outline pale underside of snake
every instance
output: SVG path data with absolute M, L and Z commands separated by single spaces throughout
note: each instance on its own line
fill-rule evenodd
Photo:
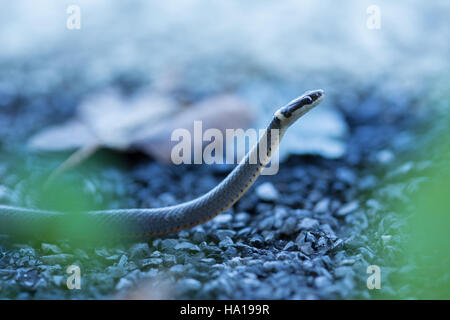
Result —
M 269 162 L 285 132 L 294 122 L 321 102 L 324 95 L 322 90 L 314 90 L 305 93 L 287 104 L 276 111 L 264 134 L 260 138 L 258 142 L 220 184 L 205 194 L 193 200 L 169 207 L 133 209 L 107 210 L 86 212 L 67 213 L 0 205 L 0 234 L 37 239 L 81 239 L 92 238 L 94 233 L 102 238 L 135 239 L 160 236 L 198 225 L 208 221 L 229 208 L 238 201 L 255 181 Z

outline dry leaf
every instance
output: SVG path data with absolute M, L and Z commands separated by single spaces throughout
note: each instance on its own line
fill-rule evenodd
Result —
M 127 150 L 131 148 L 141 150 L 161 161 L 166 163 L 170 161 L 171 150 L 175 142 L 171 142 L 171 134 L 175 129 L 184 128 L 192 133 L 195 120 L 202 121 L 204 131 L 210 128 L 217 128 L 223 132 L 227 129 L 245 128 L 252 122 L 253 118 L 250 107 L 242 100 L 232 95 L 222 95 L 207 99 L 188 108 L 180 108 L 170 98 L 160 95 L 145 93 L 128 100 L 126 100 L 113 91 L 107 91 L 88 98 L 78 108 L 76 117 L 63 124 L 46 128 L 34 136 L 28 141 L 31 149 L 45 151 L 64 151 L 76 149 L 87 149 L 96 145 L 121 150 Z
M 178 142 L 171 141 L 171 135 L 174 130 L 183 128 L 189 131 L 193 138 L 194 125 L 194 121 L 202 121 L 202 133 L 211 128 L 215 128 L 220 130 L 225 138 L 225 129 L 247 128 L 253 121 L 253 115 L 250 107 L 247 103 L 233 95 L 219 95 L 205 100 L 195 105 L 184 111 L 172 115 L 170 120 L 154 127 L 147 127 L 140 133 L 140 137 L 133 145 L 137 148 L 142 150 L 155 157 L 160 161 L 166 163 L 170 162 L 172 149 Z
M 166 97 L 149 93 L 141 94 L 129 100 L 125 100 L 114 91 L 108 91 L 92 96 L 86 100 L 78 107 L 77 116 L 73 119 L 61 125 L 52 126 L 41 131 L 30 139 L 29 145 L 33 150 L 60 151 L 83 147 L 95 143 L 115 149 L 127 149 L 134 139 L 136 132 L 147 126 L 152 126 L 164 120 L 178 109 L 172 101 Z

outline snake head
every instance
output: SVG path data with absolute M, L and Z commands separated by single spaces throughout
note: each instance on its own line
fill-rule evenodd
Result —
M 280 121 L 288 125 L 290 125 L 307 112 L 319 104 L 323 100 L 324 94 L 323 90 L 316 90 L 308 91 L 302 95 L 296 98 L 283 107 L 278 110 L 275 115 Z

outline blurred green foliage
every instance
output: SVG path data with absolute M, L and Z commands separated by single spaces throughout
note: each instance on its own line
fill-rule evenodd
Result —
M 49 183 L 48 178 L 56 163 L 60 162 L 57 158 L 41 159 L 30 155 L 25 164 L 17 158 L 13 169 L 20 186 L 20 192 L 23 203 L 14 205 L 30 208 L 38 208 L 42 210 L 53 211 L 63 213 L 58 219 L 42 226 L 39 221 L 27 223 L 22 226 L 21 234 L 28 234 L 32 235 L 36 232 L 35 228 L 44 228 L 45 232 L 44 239 L 39 240 L 59 240 L 66 239 L 73 240 L 82 245 L 86 242 L 93 243 L 111 238 L 112 234 L 117 233 L 113 230 L 102 229 L 97 225 L 93 225 L 85 213 L 91 211 L 105 209 L 110 195 L 104 195 L 98 188 L 97 182 L 98 173 L 105 167 L 114 166 L 120 169 L 120 163 L 110 154 L 101 154 L 94 160 L 76 169 L 65 173 Z
M 402 299 L 414 298 L 421 299 L 450 299 L 450 142 L 450 130 L 448 126 L 450 118 L 446 115 L 439 120 L 444 122 L 444 130 L 440 130 L 436 137 L 435 142 L 424 150 L 419 150 L 418 157 L 424 159 L 433 158 L 431 169 L 426 172 L 425 177 L 418 186 L 413 186 L 413 177 L 408 177 L 406 181 L 406 187 L 414 189 L 408 203 L 394 206 L 394 210 L 407 217 L 406 226 L 399 231 L 406 235 L 407 240 L 402 251 L 403 255 L 398 262 L 398 272 L 393 272 L 389 279 L 393 282 L 397 298 Z

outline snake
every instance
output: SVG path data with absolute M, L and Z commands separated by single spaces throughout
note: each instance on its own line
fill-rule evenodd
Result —
M 212 219 L 235 204 L 255 182 L 272 157 L 287 129 L 297 120 L 320 103 L 324 96 L 323 90 L 313 90 L 306 92 L 278 109 L 256 143 L 229 174 L 216 186 L 206 193 L 192 200 L 175 205 L 157 208 L 117 209 L 80 212 L 62 212 L 25 208 L 6 205 L 0 205 L 0 234 L 4 234 L 14 237 L 21 237 L 46 240 L 51 239 L 86 239 L 90 238 L 139 239 L 163 236 L 202 224 Z

